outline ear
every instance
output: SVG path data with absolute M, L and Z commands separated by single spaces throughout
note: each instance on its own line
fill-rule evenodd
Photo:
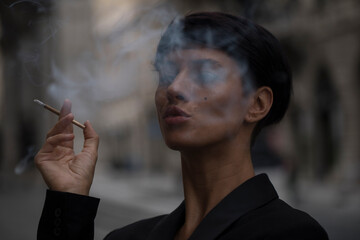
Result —
M 252 94 L 251 99 L 247 113 L 245 117 L 245 121 L 249 123 L 255 123 L 259 121 L 265 117 L 267 115 L 271 108 L 273 101 L 273 93 L 270 87 L 265 86 L 258 89 L 257 89 L 255 93 Z

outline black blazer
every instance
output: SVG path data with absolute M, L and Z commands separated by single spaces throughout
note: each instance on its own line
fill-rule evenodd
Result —
M 267 175 L 261 173 L 242 184 L 227 196 L 213 209 L 206 216 L 188 240 L 237 239 L 241 240 L 270 239 L 280 240 L 285 239 L 303 240 L 308 239 L 324 240 L 328 239 L 326 232 L 310 215 L 291 207 L 279 198 Z M 38 229 L 38 239 L 93 239 L 93 224 L 99 199 L 67 193 L 48 191 L 43 212 Z M 169 214 L 143 220 L 113 231 L 106 236 L 104 240 L 138 240 L 173 239 L 179 229 L 183 225 L 185 217 L 185 205 L 183 201 L 179 207 Z M 62 218 L 61 223 L 55 226 L 57 218 Z M 56 211 L 62 212 L 56 217 Z

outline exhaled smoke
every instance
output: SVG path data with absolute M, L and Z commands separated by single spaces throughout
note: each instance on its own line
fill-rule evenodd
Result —
M 151 70 L 151 65 L 156 45 L 164 28 L 177 14 L 171 6 L 162 4 L 142 6 L 133 4 L 133 14 L 126 14 L 120 10 L 126 3 L 114 2 L 114 8 L 119 8 L 119 11 L 108 28 L 99 30 L 97 24 L 102 18 L 106 18 L 106 12 L 96 18 L 90 14 L 84 14 L 72 12 L 80 4 L 89 5 L 89 2 L 76 3 L 69 1 L 50 1 L 45 4 L 41 1 L 23 1 L 13 2 L 9 7 L 15 10 L 26 4 L 32 8 L 36 8 L 39 15 L 29 19 L 28 25 L 39 32 L 36 41 L 32 41 L 30 46 L 26 43 L 26 49 L 22 49 L 18 55 L 24 63 L 24 68 L 27 79 L 37 86 L 47 87 L 45 99 L 51 99 L 60 105 L 65 98 L 70 98 L 73 102 L 77 114 L 80 118 L 91 119 L 97 102 L 110 101 L 128 96 L 135 93 L 141 85 L 154 86 L 154 77 Z M 76 29 L 76 25 L 85 27 Z M 143 85 L 144 81 L 151 82 Z
M 51 9 L 53 14 L 42 20 L 43 32 L 42 37 L 35 49 L 52 46 L 51 54 L 47 58 L 50 63 L 50 75 L 46 70 L 42 70 L 44 78 L 52 80 L 43 82 L 48 83 L 45 98 L 50 98 L 60 104 L 66 97 L 73 101 L 74 110 L 79 120 L 96 118 L 96 103 L 124 98 L 132 94 L 139 94 L 138 89 L 144 87 L 150 87 L 154 88 L 155 84 L 151 83 L 155 77 L 152 73 L 151 66 L 158 42 L 168 24 L 172 21 L 173 26 L 166 44 L 173 49 L 191 48 L 192 44 L 209 47 L 216 46 L 231 52 L 234 45 L 235 37 L 224 38 L 222 35 L 207 28 L 197 29 L 185 37 L 179 29 L 184 27 L 178 15 L 170 5 L 161 5 L 135 6 L 133 15 L 126 15 L 120 11 L 118 16 L 114 17 L 112 24 L 107 23 L 107 28 L 102 28 L 97 23 L 103 16 L 80 15 L 74 18 L 71 11 L 72 4 L 77 5 L 69 1 L 65 1 L 69 12 L 63 9 L 62 2 L 54 2 Z M 248 75 L 248 63 L 243 59 L 237 59 L 241 74 L 244 78 L 243 85 L 246 92 L 250 92 L 254 89 L 251 79 Z M 12 7 L 27 3 L 39 6 L 39 12 L 43 12 L 45 8 L 40 1 L 19 1 L 12 4 Z M 40 51 L 28 58 L 35 64 L 39 64 L 39 59 L 44 59 L 38 54 L 48 54 L 50 51 Z M 78 24 L 82 28 L 75 28 Z M 117 7 L 122 8 L 119 2 Z

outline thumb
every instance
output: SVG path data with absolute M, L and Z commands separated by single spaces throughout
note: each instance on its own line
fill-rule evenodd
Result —
M 86 121 L 84 125 L 85 125 L 85 129 L 83 130 L 84 138 L 84 144 L 82 152 L 84 152 L 88 153 L 93 157 L 97 158 L 97 152 L 99 144 L 99 137 L 98 135 L 93 128 L 90 122 L 88 121 Z

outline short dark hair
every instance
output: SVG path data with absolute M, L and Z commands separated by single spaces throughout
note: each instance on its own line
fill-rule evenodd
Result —
M 202 47 L 220 50 L 224 52 L 238 62 L 243 74 L 242 76 L 245 91 L 264 86 L 270 87 L 273 92 L 273 104 L 268 114 L 257 123 L 252 135 L 252 142 L 254 142 L 255 138 L 263 127 L 279 122 L 283 117 L 288 107 L 292 90 L 292 79 L 290 67 L 278 40 L 267 30 L 251 21 L 245 18 L 219 12 L 200 12 L 191 14 L 179 19 L 174 19 L 170 24 L 162 36 L 158 45 L 155 60 L 155 68 L 159 69 L 168 54 L 177 49 L 182 49 Z

